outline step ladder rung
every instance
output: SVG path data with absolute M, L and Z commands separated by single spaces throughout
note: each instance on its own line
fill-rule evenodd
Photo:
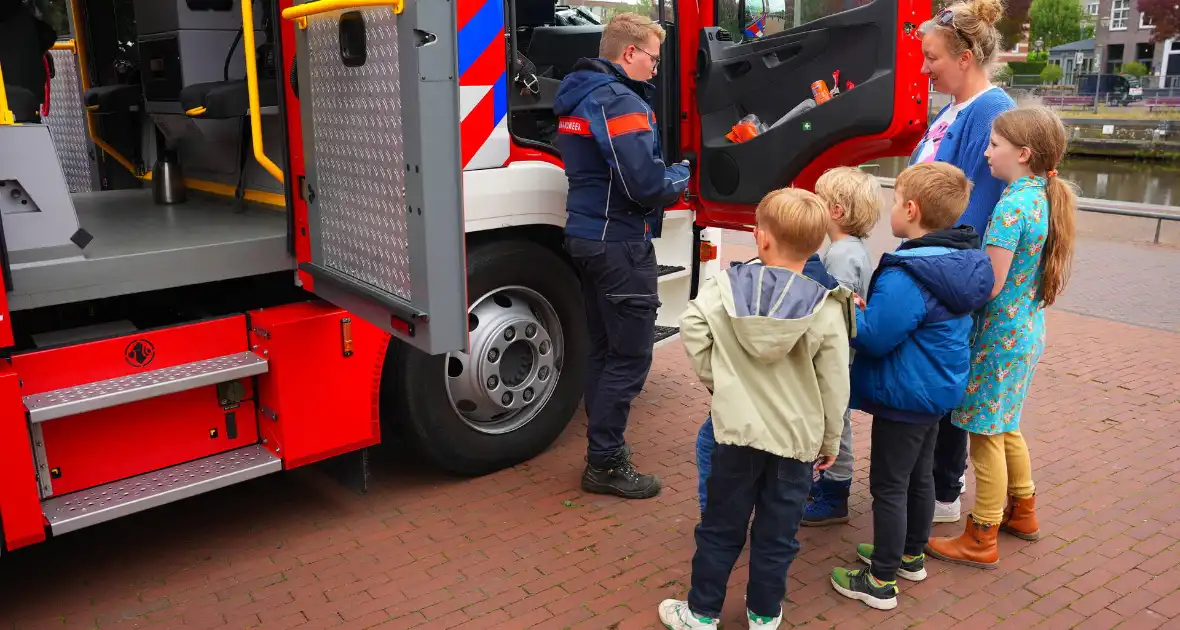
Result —
M 669 340 L 680 333 L 680 329 L 677 327 L 661 326 L 655 326 L 654 344 L 659 345 L 663 342 Z
M 231 485 L 243 481 L 281 470 L 281 460 L 262 445 L 256 444 L 112 483 L 46 500 L 41 505 L 54 535 L 72 531 Z
M 268 360 L 248 351 L 200 361 L 103 380 L 26 396 L 23 399 L 31 421 L 35 423 L 96 410 L 265 373 L 268 369 Z

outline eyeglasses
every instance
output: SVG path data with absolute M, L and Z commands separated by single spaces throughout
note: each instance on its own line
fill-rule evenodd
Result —
M 653 60 L 653 69 L 657 69 L 661 61 L 661 57 L 650 53 L 635 45 L 635 50 L 642 52 Z

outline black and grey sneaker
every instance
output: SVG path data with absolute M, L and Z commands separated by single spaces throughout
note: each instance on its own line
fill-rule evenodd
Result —
M 582 489 L 588 493 L 608 494 L 630 499 L 643 499 L 655 497 L 661 490 L 660 478 L 652 474 L 643 474 L 636 470 L 630 459 L 630 451 L 627 447 L 612 460 L 601 466 L 587 465 L 582 478 Z
M 923 580 L 927 577 L 927 573 L 924 567 L 925 554 L 921 554 L 908 560 L 903 556 L 897 575 L 902 578 L 914 582 L 919 582 Z M 860 559 L 871 567 L 872 563 L 871 559 L 875 545 L 869 544 L 857 544 L 857 554 Z
M 849 570 L 844 568 L 837 568 L 832 571 L 831 582 L 835 590 L 846 597 L 863 602 L 874 609 L 889 610 L 896 607 L 898 590 L 895 583 L 883 583 L 879 586 L 874 585 L 868 569 Z

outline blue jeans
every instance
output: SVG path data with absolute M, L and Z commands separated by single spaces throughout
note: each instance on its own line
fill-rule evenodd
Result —
M 781 457 L 749 447 L 718 444 L 713 450 L 707 484 L 711 499 L 707 502 L 701 523 L 695 529 L 696 550 L 692 563 L 691 589 L 688 595 L 689 608 L 695 613 L 719 619 L 729 577 L 750 533 L 749 582 L 747 588 L 747 607 L 754 615 L 774 617 L 780 614 L 782 601 L 785 596 L 787 572 L 800 547 L 795 537 L 803 517 L 812 478 L 813 463 Z
M 713 427 L 710 414 L 699 430 L 696 442 L 696 454 L 698 469 L 698 489 L 700 509 L 703 516 L 705 511 L 707 492 L 707 480 L 711 470 L 711 460 L 715 445 Z

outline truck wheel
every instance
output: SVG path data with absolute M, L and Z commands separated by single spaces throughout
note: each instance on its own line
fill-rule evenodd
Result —
M 396 379 L 398 422 L 430 458 L 449 471 L 470 475 L 490 473 L 531 459 L 550 446 L 568 425 L 582 397 L 589 348 L 579 279 L 565 260 L 541 245 L 520 240 L 486 243 L 467 252 L 470 352 L 431 356 L 403 344 Z

